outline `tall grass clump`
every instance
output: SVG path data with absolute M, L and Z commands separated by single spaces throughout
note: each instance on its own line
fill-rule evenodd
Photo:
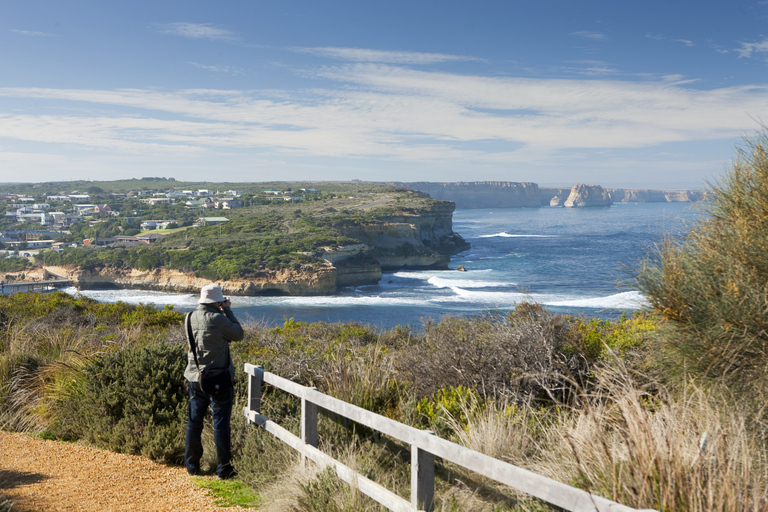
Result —
M 560 416 L 557 426 L 549 432 L 549 448 L 539 464 L 546 471 L 561 481 L 571 481 L 581 488 L 635 508 L 652 508 L 663 511 L 760 511 L 768 505 L 768 454 L 761 431 L 751 426 L 748 417 L 731 396 L 709 392 L 693 384 L 671 391 L 659 384 L 651 391 L 632 377 L 620 363 L 601 371 L 597 388 L 583 400 L 584 406 Z
M 682 243 L 666 240 L 639 269 L 637 281 L 655 311 L 662 315 L 670 328 L 661 339 L 660 354 L 665 372 L 686 373 L 688 377 L 706 378 L 710 383 L 723 384 L 763 402 L 768 377 L 768 131 L 764 130 L 739 149 L 732 167 L 711 190 L 701 208 L 703 215 Z

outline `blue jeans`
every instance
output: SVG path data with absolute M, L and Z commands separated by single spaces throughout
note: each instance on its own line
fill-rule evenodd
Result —
M 189 473 L 199 473 L 203 449 L 201 439 L 204 418 L 210 405 L 213 416 L 213 430 L 218 462 L 216 472 L 221 477 L 227 478 L 233 471 L 231 464 L 230 421 L 235 389 L 231 389 L 229 395 L 223 399 L 215 399 L 204 392 L 200 388 L 199 383 L 188 381 L 190 399 L 189 403 L 185 450 L 185 464 Z

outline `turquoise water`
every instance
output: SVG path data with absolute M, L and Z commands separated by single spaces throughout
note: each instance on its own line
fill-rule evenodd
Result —
M 505 312 L 521 301 L 536 301 L 554 311 L 613 318 L 624 311 L 631 312 L 644 306 L 643 296 L 629 285 L 627 268 L 632 268 L 665 233 L 676 237 L 686 232 L 686 224 L 699 216 L 689 203 L 628 203 L 607 208 L 585 209 L 546 208 L 524 209 L 460 210 L 454 213 L 454 229 L 472 245 L 470 249 L 452 258 L 451 269 L 463 264 L 467 271 L 404 271 L 385 273 L 379 285 L 344 289 L 338 295 L 326 297 L 232 297 L 233 307 L 237 316 L 275 325 L 291 317 L 301 321 L 360 322 L 386 328 L 398 325 L 420 326 L 424 318 L 438 319 L 446 314 L 468 316 L 498 311 Z M 172 304 L 177 310 L 186 311 L 195 307 L 196 296 L 132 290 L 95 290 L 82 293 L 98 300 L 111 302 L 119 300 L 132 303 Z

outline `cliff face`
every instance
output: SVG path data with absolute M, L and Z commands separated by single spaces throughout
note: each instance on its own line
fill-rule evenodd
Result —
M 466 209 L 490 208 L 539 207 L 541 201 L 537 184 L 528 182 L 521 183 L 520 182 L 464 182 L 446 183 L 428 182 L 394 183 L 395 185 L 427 193 L 431 198 L 455 202 L 457 208 Z
M 545 206 L 562 207 L 570 194 L 571 190 L 570 188 L 540 188 L 540 205 Z
M 82 289 L 110 288 L 131 289 L 145 289 L 179 293 L 199 293 L 200 288 L 214 281 L 197 277 L 192 274 L 163 268 L 149 271 L 103 268 L 95 271 L 69 267 L 45 267 L 48 271 L 56 275 L 69 278 L 72 284 Z M 218 281 L 225 294 L 238 295 L 327 295 L 337 292 L 337 272 L 335 267 L 328 265 L 324 267 L 301 271 L 286 270 L 273 272 L 264 272 L 263 277 L 228 281 Z
M 609 207 L 613 203 L 608 192 L 598 185 L 592 185 L 578 184 L 573 186 L 570 193 L 563 206 L 568 207 Z
M 384 215 L 379 218 L 380 222 L 346 227 L 342 230 L 346 236 L 360 240 L 368 249 L 372 258 L 376 260 L 383 269 L 414 268 L 447 268 L 451 256 L 467 248 L 468 244 L 452 230 L 452 215 L 455 209 L 455 204 L 445 201 L 434 202 L 430 209 L 422 209 L 412 214 Z
M 702 190 L 666 190 L 644 189 L 607 189 L 611 197 L 614 202 L 693 202 L 701 200 L 706 196 L 706 192 Z

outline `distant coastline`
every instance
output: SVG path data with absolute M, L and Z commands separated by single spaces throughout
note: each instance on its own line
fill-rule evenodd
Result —
M 392 182 L 388 184 L 426 193 L 433 199 L 453 201 L 458 209 L 497 208 L 534 208 L 554 206 L 606 206 L 618 202 L 694 202 L 703 199 L 707 192 L 703 190 L 689 189 L 677 190 L 647 189 L 604 188 L 598 185 L 575 184 L 571 187 L 543 187 L 531 182 L 482 181 L 472 182 Z

